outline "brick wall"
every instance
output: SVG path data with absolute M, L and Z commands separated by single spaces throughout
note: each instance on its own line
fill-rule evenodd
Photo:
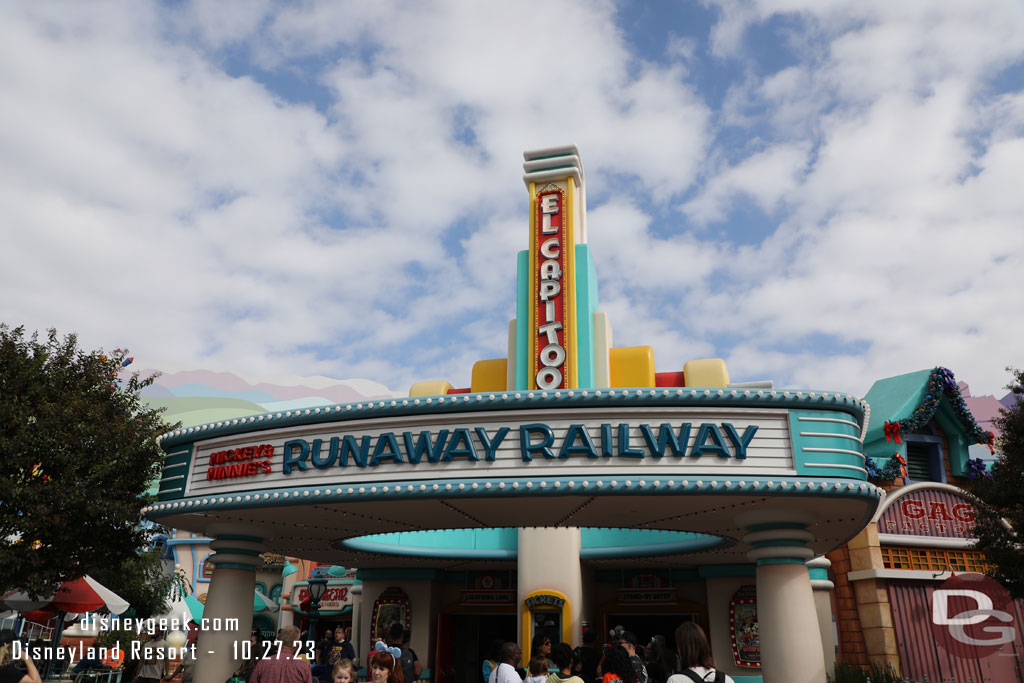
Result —
M 838 661 L 854 665 L 867 666 L 869 662 L 853 588 L 847 577 L 848 572 L 851 571 L 849 550 L 847 546 L 842 546 L 826 555 L 832 564 L 830 568 L 831 579 L 835 585 L 834 593 L 837 607 L 836 618 L 839 641 Z

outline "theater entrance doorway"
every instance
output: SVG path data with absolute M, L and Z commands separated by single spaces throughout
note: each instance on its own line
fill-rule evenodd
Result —
M 483 683 L 482 665 L 492 642 L 496 640 L 513 641 L 517 640 L 516 615 L 514 611 L 497 613 L 444 613 L 440 615 L 438 624 L 437 683 Z

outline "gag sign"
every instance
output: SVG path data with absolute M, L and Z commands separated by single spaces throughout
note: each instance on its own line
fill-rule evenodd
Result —
M 975 513 L 974 507 L 965 499 L 949 491 L 928 489 L 921 489 L 902 496 L 886 509 L 879 521 L 879 531 L 883 533 L 951 538 L 968 538 L 972 536 Z
M 534 366 L 536 370 L 535 381 L 538 388 L 544 390 L 569 388 L 567 370 L 568 299 L 566 290 L 567 250 L 574 246 L 565 244 L 566 225 L 565 194 L 561 189 L 552 186 L 537 196 L 537 206 L 534 262 L 536 266 L 534 290 L 536 294 L 535 309 L 536 329 Z
M 1015 641 L 1019 625 L 1015 624 L 1014 610 L 1010 594 L 1004 587 L 992 578 L 976 573 L 953 575 L 933 592 L 931 604 L 931 627 L 933 635 L 939 645 L 951 655 L 964 659 L 976 660 L 987 657 L 999 651 L 1002 647 Z

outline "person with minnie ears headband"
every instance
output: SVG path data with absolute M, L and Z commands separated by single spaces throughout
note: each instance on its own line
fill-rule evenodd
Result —
M 399 660 L 402 651 L 397 647 L 388 647 L 383 641 L 378 641 L 374 647 L 374 651 L 367 664 L 372 683 L 405 683 L 401 665 Z

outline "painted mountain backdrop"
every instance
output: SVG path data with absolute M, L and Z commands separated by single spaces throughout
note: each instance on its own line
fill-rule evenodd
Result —
M 338 380 L 324 377 L 290 377 L 267 381 L 251 382 L 233 373 L 204 370 L 185 371 L 161 374 L 152 385 L 143 391 L 142 395 L 151 406 L 167 408 L 166 417 L 169 422 L 181 421 L 184 427 L 250 415 L 361 401 L 378 398 L 390 398 L 399 395 L 381 384 L 365 379 Z M 150 369 L 139 371 L 143 376 L 151 375 L 159 371 Z

